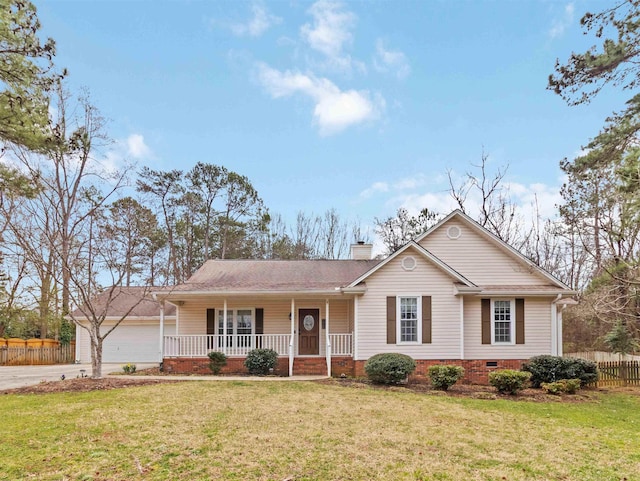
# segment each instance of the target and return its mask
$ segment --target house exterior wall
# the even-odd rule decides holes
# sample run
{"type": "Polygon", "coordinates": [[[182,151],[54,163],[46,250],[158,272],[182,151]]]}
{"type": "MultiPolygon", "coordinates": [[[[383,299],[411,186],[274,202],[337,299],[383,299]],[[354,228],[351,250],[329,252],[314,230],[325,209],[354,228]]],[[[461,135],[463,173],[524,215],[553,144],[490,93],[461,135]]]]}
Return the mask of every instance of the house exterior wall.
{"type": "Polygon", "coordinates": [[[370,276],[366,280],[367,291],[358,301],[357,359],[365,360],[378,353],[393,352],[406,354],[416,359],[460,359],[460,308],[459,299],[454,295],[452,278],[425,258],[411,247],[370,276]],[[386,297],[399,295],[431,296],[432,308],[432,342],[428,344],[386,344],[386,297]],[[401,263],[407,255],[415,259],[416,265],[413,270],[404,270],[401,263]]]}
{"type": "Polygon", "coordinates": [[[422,239],[419,244],[471,281],[478,285],[533,285],[548,284],[550,281],[536,271],[532,271],[522,260],[509,253],[462,221],[453,218],[422,239]],[[448,228],[454,226],[460,228],[460,236],[455,239],[449,238],[447,234],[448,228]]]}
{"type": "Polygon", "coordinates": [[[503,345],[481,344],[481,297],[466,297],[464,301],[464,359],[527,359],[533,356],[543,354],[550,354],[552,349],[551,332],[551,302],[554,298],[525,298],[525,344],[503,345]]]}

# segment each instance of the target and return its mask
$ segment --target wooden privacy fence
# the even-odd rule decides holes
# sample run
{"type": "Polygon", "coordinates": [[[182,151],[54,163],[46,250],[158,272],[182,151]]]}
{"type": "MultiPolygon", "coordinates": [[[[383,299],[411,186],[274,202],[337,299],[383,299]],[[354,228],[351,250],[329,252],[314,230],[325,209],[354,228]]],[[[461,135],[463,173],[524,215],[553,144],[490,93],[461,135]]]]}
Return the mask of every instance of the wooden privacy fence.
{"type": "Polygon", "coordinates": [[[640,386],[640,361],[612,361],[608,362],[598,362],[598,387],[607,386],[640,386]]]}
{"type": "Polygon", "coordinates": [[[579,352],[565,353],[564,356],[574,358],[581,358],[597,362],[622,361],[640,361],[640,356],[630,355],[622,355],[614,353],[602,351],[589,351],[585,352],[579,352]]]}
{"type": "Polygon", "coordinates": [[[0,365],[37,365],[66,364],[75,362],[75,340],[64,346],[57,341],[44,342],[42,340],[38,343],[33,340],[18,342],[9,342],[2,339],[0,342],[0,365]]]}

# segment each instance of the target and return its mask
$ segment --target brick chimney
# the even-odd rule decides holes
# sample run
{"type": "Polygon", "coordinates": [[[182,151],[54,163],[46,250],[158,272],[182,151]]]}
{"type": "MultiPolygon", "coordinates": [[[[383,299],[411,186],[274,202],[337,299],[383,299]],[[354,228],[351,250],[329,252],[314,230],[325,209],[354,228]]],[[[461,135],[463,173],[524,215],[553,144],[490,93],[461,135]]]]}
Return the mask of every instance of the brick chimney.
{"type": "Polygon", "coordinates": [[[367,244],[363,241],[359,241],[355,244],[351,244],[350,249],[350,256],[352,260],[370,260],[372,256],[372,250],[373,244],[367,244]]]}

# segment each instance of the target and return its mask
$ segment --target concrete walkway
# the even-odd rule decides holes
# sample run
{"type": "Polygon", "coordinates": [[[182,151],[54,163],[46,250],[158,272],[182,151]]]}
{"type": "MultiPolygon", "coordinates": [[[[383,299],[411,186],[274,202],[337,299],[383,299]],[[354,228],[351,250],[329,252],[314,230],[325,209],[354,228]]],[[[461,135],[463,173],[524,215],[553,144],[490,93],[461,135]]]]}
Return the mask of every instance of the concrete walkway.
{"type": "MultiPolygon", "coordinates": [[[[53,381],[60,380],[62,375],[67,379],[79,377],[83,374],[87,376],[91,375],[91,364],[58,364],[56,365],[18,366],[0,366],[0,390],[10,389],[33,385],[37,384],[43,381],[53,381]]],[[[106,363],[102,365],[102,370],[104,377],[110,373],[122,371],[122,363],[106,363]]],[[[140,363],[136,365],[138,369],[144,369],[157,366],[157,363],[140,363]]]]}
{"type": "MultiPolygon", "coordinates": [[[[68,379],[91,375],[91,364],[67,364],[62,365],[14,366],[0,366],[0,390],[12,389],[26,386],[35,385],[43,381],[54,381],[61,380],[62,374],[68,379]]],[[[133,379],[150,379],[192,381],[270,381],[276,382],[281,381],[308,381],[328,378],[326,376],[303,376],[283,377],[269,376],[265,377],[251,376],[229,376],[177,375],[141,376],[126,376],[133,379]]],[[[103,376],[122,374],[122,363],[105,363],[102,367],[103,376]]],[[[137,369],[141,370],[158,366],[158,363],[137,363],[137,369]]]]}

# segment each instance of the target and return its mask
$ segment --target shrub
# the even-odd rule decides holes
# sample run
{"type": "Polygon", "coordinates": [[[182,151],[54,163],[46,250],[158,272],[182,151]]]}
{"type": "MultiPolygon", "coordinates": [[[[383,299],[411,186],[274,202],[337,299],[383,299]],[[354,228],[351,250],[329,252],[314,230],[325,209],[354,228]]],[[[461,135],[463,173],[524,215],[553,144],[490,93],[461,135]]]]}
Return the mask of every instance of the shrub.
{"type": "Polygon", "coordinates": [[[582,385],[588,384],[597,380],[597,366],[595,362],[577,358],[567,358],[556,356],[546,355],[542,355],[531,358],[527,363],[523,364],[522,370],[532,374],[531,379],[532,386],[538,388],[544,383],[551,383],[565,379],[580,379],[582,385]]]}
{"type": "Polygon", "coordinates": [[[558,395],[562,393],[574,394],[580,389],[581,385],[580,379],[565,379],[550,383],[542,383],[541,386],[548,394],[558,395]]]}
{"type": "Polygon", "coordinates": [[[428,372],[433,388],[446,391],[464,376],[464,368],[460,366],[450,365],[434,365],[429,367],[428,372]]]}
{"type": "Polygon", "coordinates": [[[244,366],[248,369],[249,373],[253,375],[264,375],[269,374],[270,370],[276,368],[278,361],[278,353],[272,349],[254,349],[249,352],[244,362],[244,366]]]}
{"type": "Polygon", "coordinates": [[[531,377],[531,373],[527,372],[512,370],[500,370],[489,373],[489,383],[497,389],[497,391],[503,394],[517,394],[517,392],[523,389],[531,377]]]}
{"type": "Polygon", "coordinates": [[[224,353],[220,352],[214,352],[209,352],[208,356],[210,360],[209,367],[213,374],[219,374],[221,370],[227,363],[227,357],[224,353]]]}
{"type": "Polygon", "coordinates": [[[403,354],[389,353],[381,353],[373,356],[367,361],[364,368],[367,375],[372,382],[382,384],[396,384],[405,380],[416,368],[416,363],[411,357],[403,354]]]}
{"type": "Polygon", "coordinates": [[[126,374],[132,374],[136,372],[137,367],[135,364],[131,363],[128,363],[122,366],[122,368],[123,372],[126,374]]]}

